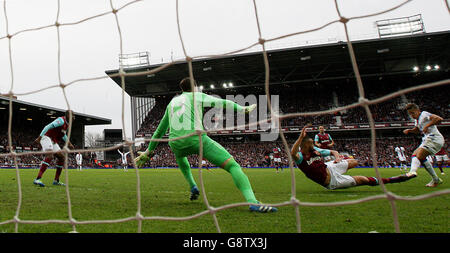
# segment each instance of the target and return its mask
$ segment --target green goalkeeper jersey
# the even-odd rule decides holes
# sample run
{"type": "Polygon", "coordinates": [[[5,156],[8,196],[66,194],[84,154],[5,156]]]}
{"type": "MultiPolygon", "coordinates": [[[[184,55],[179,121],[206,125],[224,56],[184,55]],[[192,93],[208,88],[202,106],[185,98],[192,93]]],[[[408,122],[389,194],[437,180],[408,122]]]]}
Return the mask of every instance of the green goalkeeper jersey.
{"type": "MultiPolygon", "coordinates": [[[[203,107],[229,108],[233,108],[234,110],[240,112],[246,108],[232,101],[218,98],[199,92],[183,92],[182,94],[173,98],[166,108],[165,113],[151,139],[160,139],[167,131],[169,128],[169,139],[173,139],[191,134],[197,130],[204,130],[203,123],[203,107]],[[194,104],[194,95],[195,97],[195,107],[194,104]]],[[[191,145],[193,140],[198,139],[197,135],[188,138],[180,139],[171,143],[171,147],[182,148],[191,145]]],[[[159,142],[151,141],[148,147],[149,151],[153,151],[155,149],[159,142]]]]}

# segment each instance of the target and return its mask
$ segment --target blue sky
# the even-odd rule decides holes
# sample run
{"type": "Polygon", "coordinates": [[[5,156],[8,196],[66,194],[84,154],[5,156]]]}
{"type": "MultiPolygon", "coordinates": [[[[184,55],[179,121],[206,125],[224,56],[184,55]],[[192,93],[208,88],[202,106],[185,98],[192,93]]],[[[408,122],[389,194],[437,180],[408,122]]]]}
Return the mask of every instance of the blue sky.
{"type": "MultiPolygon", "coordinates": [[[[209,54],[219,54],[249,46],[258,40],[258,35],[252,0],[179,0],[179,6],[182,35],[189,55],[194,56],[209,54]]],[[[103,76],[105,70],[118,68],[118,55],[120,51],[120,43],[114,16],[110,14],[77,25],[60,27],[61,51],[61,79],[64,84],[82,78],[89,78],[103,76]]],[[[123,53],[132,53],[149,50],[151,63],[169,62],[172,55],[176,59],[184,58],[177,30],[175,0],[147,0],[131,4],[118,13],[123,41],[123,53]]],[[[11,41],[15,93],[22,93],[58,84],[57,53],[57,35],[55,26],[41,30],[23,33],[13,37],[11,41]]],[[[319,27],[338,18],[333,0],[306,1],[284,0],[256,0],[263,38],[270,38],[319,27]]],[[[100,133],[105,128],[122,128],[121,111],[121,90],[110,78],[78,83],[67,88],[68,99],[72,109],[79,112],[112,119],[112,125],[92,127],[88,127],[86,131],[100,133]]],[[[450,16],[443,0],[415,0],[394,11],[378,16],[348,22],[350,38],[354,40],[372,38],[376,38],[377,34],[374,22],[378,20],[422,14],[427,32],[450,30],[450,16]]],[[[8,25],[10,34],[26,29],[55,24],[57,14],[57,0],[26,1],[22,0],[7,0],[8,25]]],[[[109,0],[60,0],[59,23],[70,23],[111,10],[109,0]]],[[[342,25],[338,23],[329,26],[319,31],[295,36],[266,44],[268,49],[298,46],[308,43],[322,43],[335,40],[343,40],[345,35],[342,25]]],[[[397,5],[404,1],[340,0],[339,4],[342,14],[347,17],[365,15],[385,10],[397,5]]],[[[18,96],[21,100],[65,109],[67,107],[60,88],[54,88],[30,95],[18,96]]],[[[8,52],[8,39],[0,39],[0,93],[9,92],[11,83],[8,52]]],[[[131,137],[130,108],[129,97],[125,96],[125,126],[127,137],[131,137]]],[[[3,5],[4,1],[0,1],[0,38],[6,35],[3,5]]],[[[116,8],[133,1],[112,1],[116,8]]],[[[249,50],[261,50],[259,46],[249,50]]]]}

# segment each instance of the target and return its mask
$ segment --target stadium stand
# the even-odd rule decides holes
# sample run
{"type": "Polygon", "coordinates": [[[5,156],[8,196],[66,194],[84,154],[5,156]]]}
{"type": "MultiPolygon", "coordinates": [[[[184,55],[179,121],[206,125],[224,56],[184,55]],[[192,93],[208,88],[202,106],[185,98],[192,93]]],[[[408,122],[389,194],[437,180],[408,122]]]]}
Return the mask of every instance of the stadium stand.
{"type": "MultiPolygon", "coordinates": [[[[279,95],[279,107],[281,114],[321,111],[357,103],[359,97],[353,70],[345,44],[339,43],[268,51],[270,70],[270,95],[279,95]]],[[[418,35],[361,41],[353,42],[365,91],[365,98],[376,99],[403,89],[448,78],[448,39],[450,32],[439,32],[418,35]],[[439,68],[426,70],[425,66],[439,64],[439,68]]],[[[415,102],[424,110],[437,114],[444,118],[439,129],[446,137],[450,123],[450,106],[448,102],[449,85],[404,94],[381,103],[370,106],[377,131],[377,152],[381,166],[391,166],[396,158],[391,146],[396,145],[403,145],[409,154],[417,147],[420,137],[403,136],[402,130],[414,123],[402,108],[409,102],[415,102]]],[[[259,53],[246,53],[207,60],[199,59],[192,62],[197,84],[205,88],[203,92],[225,98],[226,94],[257,95],[265,95],[263,60],[259,53]],[[233,88],[222,87],[222,82],[229,82],[234,79],[233,88]],[[209,88],[211,84],[216,84],[216,88],[209,88]]],[[[366,113],[361,106],[344,111],[313,117],[295,117],[282,120],[281,125],[290,143],[301,127],[308,123],[312,124],[311,135],[316,133],[319,125],[323,125],[336,141],[335,149],[349,154],[360,160],[360,166],[371,166],[370,153],[370,134],[366,113]]],[[[156,129],[170,99],[180,92],[178,85],[179,81],[186,76],[187,63],[176,63],[174,67],[167,68],[155,74],[144,77],[127,77],[125,91],[133,98],[153,98],[154,102],[149,110],[141,113],[140,122],[132,132],[136,138],[149,138],[156,129]]],[[[210,137],[218,140],[238,161],[244,167],[259,167],[264,164],[264,154],[275,145],[257,141],[255,135],[237,131],[211,132],[210,137]]],[[[146,166],[153,167],[169,167],[177,165],[166,143],[161,143],[157,150],[157,156],[146,166]]],[[[127,72],[151,70],[162,65],[155,64],[134,69],[127,69],[127,72]]],[[[106,73],[120,86],[120,78],[111,76],[119,70],[107,70],[106,73]]],[[[189,159],[192,166],[197,167],[196,156],[189,159]]],[[[285,152],[280,141],[277,145],[285,152]]],[[[287,161],[285,157],[282,165],[287,166],[287,161]]]]}
{"type": "MultiPolygon", "coordinates": [[[[402,108],[407,102],[415,102],[424,110],[437,114],[446,119],[450,119],[450,106],[445,102],[450,91],[450,86],[442,87],[409,94],[402,98],[395,99],[379,104],[371,106],[375,122],[379,123],[406,122],[411,121],[406,113],[402,108]]],[[[319,86],[316,90],[284,90],[283,94],[278,94],[283,101],[280,105],[280,109],[282,113],[288,113],[303,112],[325,110],[335,107],[333,103],[333,99],[326,93],[322,95],[324,88],[319,86]],[[316,95],[309,97],[301,97],[301,103],[299,95],[300,91],[316,95]]],[[[333,115],[326,115],[313,117],[293,118],[286,119],[282,122],[282,126],[302,126],[308,122],[315,126],[322,125],[331,126],[337,124],[336,120],[336,116],[340,116],[343,124],[368,123],[365,111],[361,108],[357,108],[333,115]]],[[[155,105],[149,113],[136,134],[141,135],[149,134],[155,131],[171,97],[157,98],[155,105]]],[[[339,101],[338,105],[350,104],[356,102],[358,97],[357,94],[345,94],[352,89],[348,86],[341,91],[342,87],[332,90],[328,89],[328,92],[343,93],[336,96],[339,101]]],[[[391,85],[381,83],[370,93],[370,97],[377,98],[387,93],[385,89],[391,85]]]]}
{"type": "MultiPolygon", "coordinates": [[[[286,150],[281,142],[269,143],[259,142],[243,137],[234,136],[234,141],[229,138],[222,138],[219,136],[215,136],[214,139],[222,144],[239,163],[243,167],[271,167],[271,165],[266,163],[264,155],[267,152],[271,153],[271,150],[275,147],[280,147],[282,151],[282,166],[289,167],[289,162],[286,156],[286,150]]],[[[409,157],[420,142],[419,138],[409,137],[381,137],[376,140],[377,147],[376,151],[378,160],[378,166],[383,167],[395,167],[398,163],[397,155],[394,151],[395,146],[401,146],[405,147],[406,153],[409,157]]],[[[343,155],[351,156],[359,161],[359,166],[366,167],[372,167],[373,165],[370,155],[370,138],[340,138],[335,140],[335,145],[334,149],[339,151],[343,155]]],[[[144,167],[154,168],[177,167],[174,156],[169,147],[166,143],[160,143],[156,150],[156,155],[144,167]]],[[[192,167],[198,167],[198,157],[194,155],[188,158],[192,167]]],[[[445,149],[449,152],[450,144],[448,140],[445,145],[445,149]]],[[[295,140],[290,138],[287,144],[292,145],[295,140]]],[[[214,166],[208,163],[209,168],[214,166]]]]}
{"type": "MultiPolygon", "coordinates": [[[[34,151],[41,151],[41,146],[33,142],[39,135],[44,126],[60,116],[64,116],[65,110],[27,102],[14,98],[12,101],[13,108],[12,135],[12,145],[16,153],[34,151]]],[[[95,116],[75,112],[76,118],[73,125],[71,142],[78,148],[84,148],[84,129],[86,125],[102,125],[111,124],[111,120],[95,116]]],[[[18,156],[17,158],[19,167],[24,168],[34,168],[39,167],[43,157],[34,156],[18,156]]],[[[9,151],[8,132],[8,125],[3,123],[0,127],[0,153],[6,153],[9,151]]],[[[9,97],[0,96],[0,119],[4,122],[8,122],[9,114],[9,97]]],[[[14,161],[9,157],[2,157],[0,160],[0,168],[6,168],[14,167],[14,161]]],[[[85,164],[94,164],[92,160],[93,155],[84,155],[85,164]]],[[[75,166],[75,155],[69,157],[69,166],[75,166]]]]}

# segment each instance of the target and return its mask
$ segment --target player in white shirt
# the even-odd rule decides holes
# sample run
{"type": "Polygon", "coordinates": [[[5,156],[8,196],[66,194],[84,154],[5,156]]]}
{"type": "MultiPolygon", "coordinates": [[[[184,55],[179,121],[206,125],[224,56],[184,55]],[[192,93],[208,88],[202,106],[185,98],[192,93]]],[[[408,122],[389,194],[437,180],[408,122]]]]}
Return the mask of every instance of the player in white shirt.
{"type": "Polygon", "coordinates": [[[76,156],[76,162],[78,167],[78,171],[79,169],[81,172],[82,168],[82,157],[81,153],[77,153],[76,156]]]}
{"type": "Polygon", "coordinates": [[[432,176],[432,181],[425,186],[429,187],[436,187],[437,185],[442,183],[442,179],[438,177],[431,163],[426,158],[427,156],[436,154],[441,149],[444,144],[444,138],[438,129],[436,125],[440,123],[444,118],[426,111],[421,111],[417,105],[413,103],[409,103],[405,108],[410,116],[415,120],[415,127],[411,129],[405,129],[403,134],[423,134],[422,143],[414,152],[412,156],[410,172],[406,174],[411,177],[417,176],[417,170],[422,163],[427,171],[432,176]]]}
{"type": "Polygon", "coordinates": [[[202,168],[204,168],[208,170],[209,171],[210,171],[207,161],[203,158],[201,162],[202,164],[202,168]]]}
{"type": "Polygon", "coordinates": [[[405,149],[404,147],[395,147],[395,152],[397,152],[398,158],[400,162],[400,169],[401,171],[406,173],[407,171],[407,165],[405,149]]]}
{"type": "Polygon", "coordinates": [[[122,164],[124,171],[127,171],[128,167],[127,155],[131,152],[122,153],[118,148],[118,151],[121,156],[122,164]]]}

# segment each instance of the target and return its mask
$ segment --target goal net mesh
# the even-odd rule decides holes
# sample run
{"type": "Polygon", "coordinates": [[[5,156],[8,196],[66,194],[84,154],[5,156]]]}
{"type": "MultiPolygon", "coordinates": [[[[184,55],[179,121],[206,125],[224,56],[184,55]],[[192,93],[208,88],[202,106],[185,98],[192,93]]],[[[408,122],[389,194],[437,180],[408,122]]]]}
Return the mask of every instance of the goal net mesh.
{"type": "MultiPolygon", "coordinates": [[[[10,85],[9,92],[4,95],[9,97],[8,143],[9,153],[0,154],[1,158],[8,157],[14,160],[18,190],[17,208],[14,217],[0,222],[0,226],[13,223],[15,227],[15,232],[19,232],[19,224],[70,224],[73,232],[77,232],[77,225],[88,224],[105,224],[137,221],[137,232],[142,232],[142,222],[148,220],[185,221],[208,215],[212,216],[217,232],[221,232],[220,222],[216,214],[220,211],[241,206],[248,206],[250,203],[236,203],[215,207],[209,204],[207,191],[205,189],[202,173],[202,163],[199,161],[199,182],[203,199],[205,206],[205,210],[190,216],[180,217],[146,216],[142,215],[141,205],[142,201],[141,194],[140,169],[135,169],[136,176],[136,196],[137,200],[136,215],[119,219],[103,220],[78,220],[73,217],[68,166],[68,158],[69,154],[114,150],[121,147],[128,147],[131,151],[134,141],[128,141],[124,116],[125,108],[125,77],[132,76],[140,76],[154,74],[178,63],[187,63],[192,86],[194,78],[192,63],[194,59],[205,58],[217,58],[242,52],[256,46],[261,48],[261,56],[264,60],[265,72],[265,92],[268,103],[268,108],[272,110],[270,103],[270,67],[266,47],[267,43],[302,34],[318,31],[334,24],[341,24],[345,31],[346,42],[353,69],[359,96],[358,102],[333,109],[321,111],[281,114],[271,111],[271,118],[256,123],[266,123],[270,120],[277,122],[289,118],[326,115],[354,108],[364,108],[370,126],[371,140],[371,157],[377,178],[381,179],[377,163],[375,126],[370,106],[375,105],[408,93],[449,84],[449,79],[423,84],[408,88],[371,100],[367,99],[352,44],[349,35],[347,24],[353,20],[368,18],[394,11],[413,1],[406,0],[391,8],[382,11],[361,16],[344,17],[341,13],[341,9],[338,0],[334,1],[335,10],[339,18],[321,26],[272,38],[263,38],[262,34],[257,1],[253,0],[253,6],[254,16],[259,37],[254,43],[238,50],[234,50],[223,54],[194,56],[190,55],[183,38],[183,32],[181,28],[179,1],[176,1],[176,11],[178,34],[185,58],[181,60],[173,60],[152,70],[128,73],[121,65],[117,74],[81,78],[65,83],[61,82],[61,53],[60,30],[65,27],[78,25],[108,15],[114,16],[120,43],[120,55],[123,55],[123,38],[120,20],[120,14],[122,10],[135,7],[140,0],[131,1],[121,6],[115,6],[112,0],[109,1],[110,10],[74,22],[66,23],[60,22],[60,16],[61,0],[54,0],[57,6],[56,19],[53,24],[11,32],[8,23],[8,1],[3,1],[3,8],[6,34],[0,40],[7,40],[10,75],[10,85]],[[23,197],[22,192],[19,167],[17,158],[21,156],[43,155],[55,152],[36,151],[24,153],[16,153],[12,146],[12,122],[13,118],[12,101],[14,97],[38,93],[48,89],[57,88],[61,89],[67,108],[72,108],[66,96],[67,87],[85,82],[116,77],[121,78],[122,96],[122,128],[126,139],[122,144],[104,148],[69,150],[67,141],[61,151],[65,158],[64,170],[68,211],[68,219],[62,220],[55,219],[45,220],[24,220],[20,218],[23,197]],[[40,89],[22,93],[14,93],[14,79],[12,46],[14,38],[22,34],[51,28],[55,28],[57,35],[57,58],[59,83],[40,89]]],[[[289,153],[287,153],[291,177],[291,195],[289,199],[276,203],[265,203],[274,207],[293,206],[296,218],[296,232],[302,232],[300,206],[312,206],[317,207],[355,205],[360,203],[382,199],[386,199],[390,205],[395,232],[400,232],[400,225],[396,205],[396,201],[414,201],[426,199],[450,193],[450,190],[446,189],[412,197],[408,196],[400,196],[389,191],[380,179],[381,194],[353,200],[330,202],[305,202],[298,199],[296,192],[295,167],[289,153]]],[[[283,129],[279,128],[279,135],[287,152],[290,150],[283,129]]],[[[201,142],[202,134],[209,131],[198,130],[194,133],[180,138],[186,138],[196,134],[201,142]]],[[[201,161],[203,156],[203,148],[201,144],[198,159],[201,161]]],[[[70,119],[68,135],[70,141],[72,123],[70,119]]],[[[154,139],[151,141],[166,142],[169,139],[154,139]]],[[[135,155],[131,152],[134,169],[137,165],[134,163],[135,155]]],[[[450,12],[449,3],[444,0],[446,8],[450,12]]]]}

